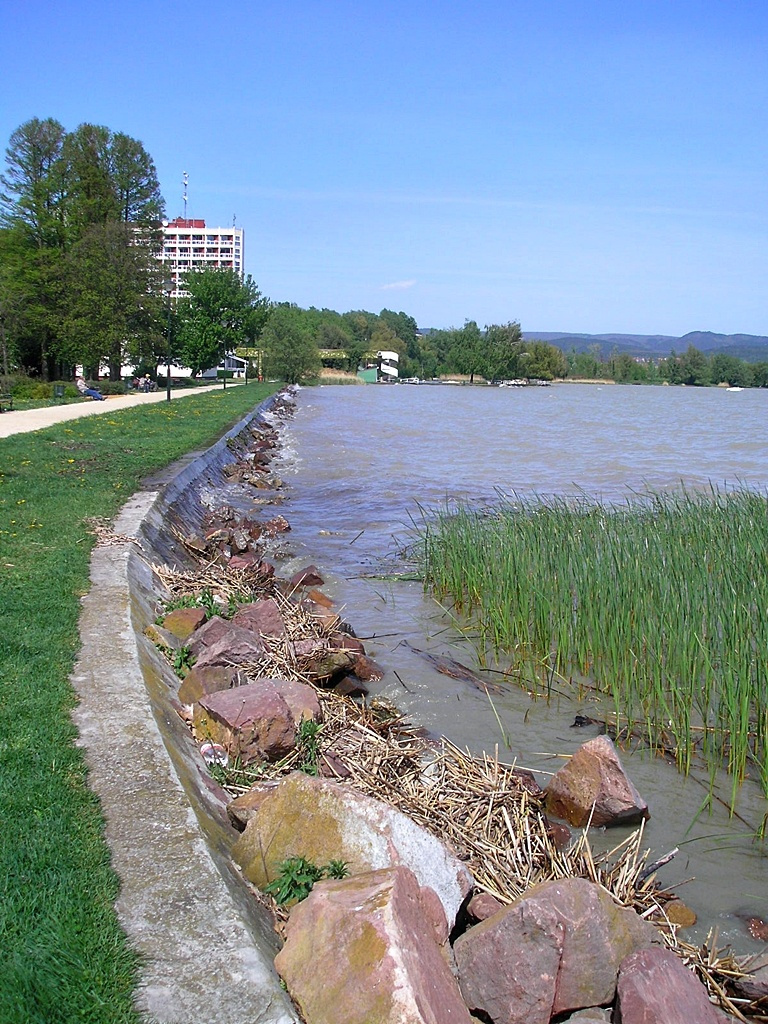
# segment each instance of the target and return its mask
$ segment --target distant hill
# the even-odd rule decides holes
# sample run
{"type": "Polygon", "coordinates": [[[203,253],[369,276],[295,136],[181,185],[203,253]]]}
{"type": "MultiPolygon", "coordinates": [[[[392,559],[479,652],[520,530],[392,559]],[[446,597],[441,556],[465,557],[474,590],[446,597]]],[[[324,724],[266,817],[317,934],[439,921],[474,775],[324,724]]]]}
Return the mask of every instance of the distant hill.
{"type": "Polygon", "coordinates": [[[529,340],[541,340],[557,346],[567,352],[573,350],[579,352],[598,351],[602,358],[608,357],[614,351],[638,357],[667,357],[673,350],[680,355],[690,344],[708,355],[723,353],[752,362],[768,360],[768,337],[742,334],[726,335],[701,331],[690,332],[682,337],[659,335],[619,334],[593,334],[523,331],[523,338],[529,340]]]}

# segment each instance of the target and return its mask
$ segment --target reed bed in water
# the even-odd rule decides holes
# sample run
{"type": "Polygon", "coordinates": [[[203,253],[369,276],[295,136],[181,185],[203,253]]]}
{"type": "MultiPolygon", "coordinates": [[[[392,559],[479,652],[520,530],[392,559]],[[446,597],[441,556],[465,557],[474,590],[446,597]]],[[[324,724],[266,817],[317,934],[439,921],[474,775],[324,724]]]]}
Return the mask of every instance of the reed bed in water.
{"type": "Polygon", "coordinates": [[[426,586],[441,600],[449,599],[479,636],[480,648],[512,657],[514,670],[548,688],[555,680],[583,678],[611,700],[617,718],[642,733],[652,746],[673,751],[679,767],[686,772],[698,752],[714,772],[724,762],[737,785],[749,771],[757,777],[768,796],[768,505],[765,495],[742,488],[723,492],[712,486],[707,492],[633,493],[621,505],[609,505],[586,498],[504,499],[493,511],[449,507],[420,523],[426,586]]]}

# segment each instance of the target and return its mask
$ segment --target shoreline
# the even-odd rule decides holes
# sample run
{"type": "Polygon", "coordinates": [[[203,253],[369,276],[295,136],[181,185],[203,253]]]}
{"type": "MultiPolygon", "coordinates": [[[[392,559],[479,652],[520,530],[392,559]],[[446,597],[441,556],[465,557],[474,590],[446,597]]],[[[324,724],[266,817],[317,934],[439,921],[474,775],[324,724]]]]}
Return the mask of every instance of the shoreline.
{"type": "MultiPolygon", "coordinates": [[[[218,467],[221,471],[231,458],[232,441],[237,442],[237,435],[231,431],[229,445],[226,438],[217,456],[211,459],[206,452],[205,469],[198,465],[190,466],[186,475],[188,479],[174,481],[172,489],[183,508],[189,510],[194,506],[197,496],[187,492],[193,479],[198,481],[201,476],[210,479],[209,474],[218,467]]],[[[175,738],[165,736],[166,744],[180,743],[182,753],[173,755],[177,772],[182,771],[182,777],[186,776],[185,786],[191,781],[197,780],[195,784],[199,790],[200,755],[198,749],[181,718],[177,716],[178,707],[172,715],[177,719],[173,731],[175,738]]],[[[178,684],[176,677],[169,673],[168,662],[163,659],[164,664],[157,664],[157,650],[144,638],[142,629],[139,646],[143,651],[142,659],[144,676],[151,684],[151,690],[155,695],[154,700],[158,700],[171,687],[178,684]]],[[[131,555],[136,575],[134,582],[145,588],[149,585],[150,593],[140,597],[134,592],[132,599],[133,606],[134,630],[138,621],[151,620],[151,589],[153,585],[151,571],[148,576],[146,564],[139,574],[137,560],[138,552],[132,550],[131,555]],[[140,619],[135,618],[140,611],[140,619]],[[142,604],[143,610],[136,607],[142,604]]],[[[215,843],[221,854],[221,827],[227,820],[221,790],[207,782],[202,786],[202,798],[209,806],[209,813],[213,810],[213,825],[205,826],[209,836],[218,834],[220,838],[215,843]]],[[[167,536],[167,528],[162,517],[153,512],[150,517],[149,532],[165,551],[170,551],[179,545],[167,536]]],[[[237,883],[237,879],[230,866],[228,870],[230,881],[237,883]]],[[[161,711],[161,716],[167,725],[167,714],[161,711]]],[[[240,1018],[229,1015],[230,1024],[240,1018]]],[[[249,420],[249,424],[259,414],[255,413],[249,420]]],[[[173,698],[169,707],[173,709],[173,698]]],[[[220,1018],[211,1016],[212,1021],[220,1018]]],[[[164,728],[161,721],[161,733],[164,728]]]]}

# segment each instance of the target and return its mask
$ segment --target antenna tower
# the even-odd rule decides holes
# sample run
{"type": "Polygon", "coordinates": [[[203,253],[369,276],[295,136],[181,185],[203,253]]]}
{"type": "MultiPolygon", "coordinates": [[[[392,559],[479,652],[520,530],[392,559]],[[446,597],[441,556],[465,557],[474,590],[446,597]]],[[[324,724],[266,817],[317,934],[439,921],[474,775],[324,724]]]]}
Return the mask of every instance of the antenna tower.
{"type": "Polygon", "coordinates": [[[182,197],[184,206],[183,209],[183,215],[185,221],[187,218],[187,201],[188,197],[187,193],[189,180],[189,175],[185,170],[183,173],[183,195],[182,197]]]}

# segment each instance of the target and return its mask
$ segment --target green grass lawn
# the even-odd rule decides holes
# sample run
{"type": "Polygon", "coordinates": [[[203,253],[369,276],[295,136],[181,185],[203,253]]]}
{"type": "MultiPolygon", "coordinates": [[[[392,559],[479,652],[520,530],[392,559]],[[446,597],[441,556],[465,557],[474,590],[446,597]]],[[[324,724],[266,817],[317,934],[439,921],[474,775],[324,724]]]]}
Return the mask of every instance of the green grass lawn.
{"type": "Polygon", "coordinates": [[[0,1024],[60,1024],[137,1021],[131,1000],[137,966],[112,909],[119,887],[110,865],[98,800],[89,791],[83,754],[74,746],[75,732],[69,716],[76,699],[68,679],[78,650],[79,599],[89,587],[89,559],[93,541],[85,522],[88,517],[112,517],[146,476],[193,449],[208,446],[247,411],[276,389],[272,383],[240,387],[73,421],[41,431],[0,440],[0,990],[0,1024]]]}

